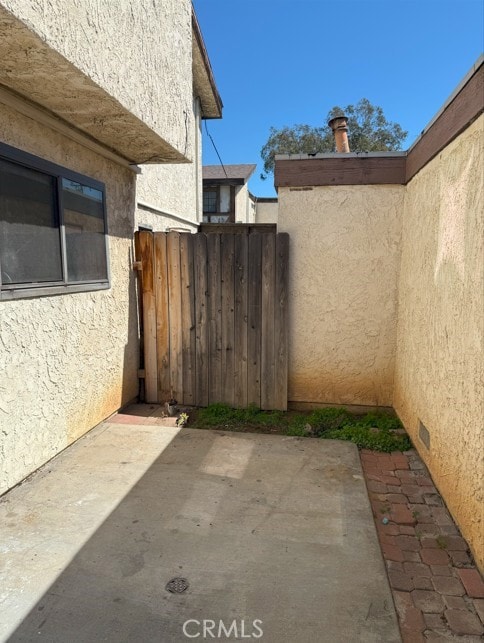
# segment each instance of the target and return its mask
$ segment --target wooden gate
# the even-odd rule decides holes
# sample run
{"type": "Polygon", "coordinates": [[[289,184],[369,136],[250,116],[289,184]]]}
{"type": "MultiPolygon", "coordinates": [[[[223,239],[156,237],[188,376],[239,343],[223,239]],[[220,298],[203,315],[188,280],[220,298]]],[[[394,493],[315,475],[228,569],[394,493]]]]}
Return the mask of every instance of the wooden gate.
{"type": "Polygon", "coordinates": [[[162,403],[173,397],[181,404],[204,406],[218,402],[242,408],[252,404],[263,409],[287,409],[287,285],[289,238],[286,233],[238,234],[168,233],[141,231],[136,233],[135,243],[138,266],[141,270],[142,328],[146,401],[162,403]]]}

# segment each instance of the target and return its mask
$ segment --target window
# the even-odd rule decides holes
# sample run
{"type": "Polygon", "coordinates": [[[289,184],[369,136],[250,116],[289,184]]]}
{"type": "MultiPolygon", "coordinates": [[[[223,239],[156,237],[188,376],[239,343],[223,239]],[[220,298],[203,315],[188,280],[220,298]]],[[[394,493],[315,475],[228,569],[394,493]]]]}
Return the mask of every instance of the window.
{"type": "Polygon", "coordinates": [[[0,145],[0,298],[5,299],[82,290],[91,290],[108,287],[107,237],[104,184],[5,145],[0,145]]]}
{"type": "Polygon", "coordinates": [[[203,223],[221,223],[234,222],[235,218],[235,194],[234,187],[229,185],[210,185],[203,188],[203,223]]]}
{"type": "Polygon", "coordinates": [[[205,190],[203,196],[203,213],[217,213],[217,206],[218,190],[205,190]]]}

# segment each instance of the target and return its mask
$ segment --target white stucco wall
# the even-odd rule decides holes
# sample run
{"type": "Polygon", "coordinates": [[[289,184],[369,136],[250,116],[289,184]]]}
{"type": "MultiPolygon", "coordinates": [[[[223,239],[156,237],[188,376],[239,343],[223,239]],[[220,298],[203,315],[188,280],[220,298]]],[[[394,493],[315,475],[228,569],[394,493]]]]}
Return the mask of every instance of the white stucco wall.
{"type": "Polygon", "coordinates": [[[474,552],[478,564],[484,569],[484,378],[483,340],[484,282],[483,226],[484,116],[481,116],[412,179],[406,189],[403,229],[403,243],[399,295],[398,341],[394,405],[425,462],[429,467],[433,478],[474,552]],[[429,429],[430,449],[419,439],[419,420],[429,429]]]}
{"type": "Polygon", "coordinates": [[[109,290],[0,302],[0,493],[12,486],[138,394],[137,369],[138,365],[137,308],[134,279],[136,274],[131,270],[135,203],[135,176],[131,171],[95,154],[84,147],[0,104],[0,140],[8,144],[99,180],[105,183],[108,215],[111,286],[109,290]]]}
{"type": "Polygon", "coordinates": [[[235,187],[235,221],[243,223],[253,223],[255,220],[255,211],[252,205],[247,184],[235,187]]]}
{"type": "Polygon", "coordinates": [[[289,401],[384,406],[392,404],[396,337],[397,291],[404,187],[395,185],[379,186],[319,187],[299,189],[279,188],[279,207],[278,232],[288,232],[290,236],[289,305],[289,370],[288,393],[289,401]]]}
{"type": "MultiPolygon", "coordinates": [[[[116,2],[99,0],[3,0],[1,4],[24,23],[48,45],[76,67],[177,150],[183,153],[186,146],[187,132],[192,126],[192,45],[191,0],[165,0],[161,2],[120,0],[116,2]]],[[[24,77],[29,72],[24,69],[24,77]]]]}

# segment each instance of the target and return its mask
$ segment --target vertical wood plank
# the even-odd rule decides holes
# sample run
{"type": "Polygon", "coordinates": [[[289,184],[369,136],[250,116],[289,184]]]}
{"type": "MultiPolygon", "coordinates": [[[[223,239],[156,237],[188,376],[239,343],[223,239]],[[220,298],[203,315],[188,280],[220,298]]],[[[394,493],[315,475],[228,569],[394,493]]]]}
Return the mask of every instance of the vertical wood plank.
{"type": "Polygon", "coordinates": [[[248,236],[249,246],[249,275],[248,284],[249,288],[248,311],[248,405],[253,404],[260,408],[261,402],[261,235],[259,234],[252,234],[248,236]]]}
{"type": "Polygon", "coordinates": [[[194,283],[194,252],[193,235],[189,233],[185,233],[180,235],[181,290],[182,330],[182,350],[183,364],[182,368],[183,382],[183,395],[180,401],[184,404],[193,405],[195,400],[196,376],[195,341],[195,296],[194,292],[195,288],[194,283]]]}
{"type": "Polygon", "coordinates": [[[209,404],[221,402],[222,394],[221,341],[222,343],[221,328],[221,286],[220,253],[220,234],[207,234],[208,271],[209,316],[209,404]]]}
{"type": "Polygon", "coordinates": [[[235,301],[234,376],[234,405],[238,408],[246,408],[248,404],[248,394],[247,390],[248,380],[247,370],[248,358],[248,243],[248,235],[242,234],[236,234],[234,240],[235,272],[234,289],[235,301]]]}
{"type": "Polygon", "coordinates": [[[148,231],[141,231],[139,234],[139,240],[142,268],[142,290],[144,329],[144,356],[145,378],[145,389],[146,401],[150,403],[157,403],[158,397],[156,339],[156,318],[153,269],[153,234],[148,231]]]}
{"type": "Polygon", "coordinates": [[[235,322],[234,316],[235,312],[234,289],[234,234],[223,234],[221,237],[221,299],[222,321],[222,395],[221,401],[233,408],[234,402],[234,344],[235,322]]]}
{"type": "Polygon", "coordinates": [[[171,394],[179,403],[183,398],[183,367],[182,344],[182,321],[181,298],[181,278],[180,255],[180,233],[176,232],[168,232],[167,237],[168,275],[169,305],[170,319],[170,380],[171,394]]]}
{"type": "Polygon", "coordinates": [[[170,375],[170,325],[168,291],[167,238],[166,233],[160,232],[154,233],[154,256],[155,280],[154,284],[156,307],[156,332],[157,354],[158,394],[158,402],[163,403],[169,400],[171,396],[170,375]]]}
{"type": "Polygon", "coordinates": [[[276,272],[275,295],[275,320],[274,327],[275,349],[275,380],[274,409],[287,410],[288,350],[288,282],[289,248],[289,235],[286,233],[280,233],[276,235],[276,272]]]}
{"type": "MultiPolygon", "coordinates": [[[[137,300],[139,331],[139,368],[144,370],[144,329],[143,312],[142,279],[142,270],[137,270],[136,273],[137,300]]],[[[140,244],[139,235],[139,231],[135,231],[134,238],[135,261],[142,263],[140,244]]],[[[139,398],[142,403],[146,400],[145,385],[145,380],[140,378],[139,398]]]]}
{"type": "Polygon", "coordinates": [[[261,254],[262,258],[261,277],[262,285],[261,318],[261,408],[267,410],[273,409],[275,390],[275,362],[274,341],[275,277],[275,250],[276,246],[274,233],[262,234],[262,245],[261,254]]]}
{"type": "Polygon", "coordinates": [[[208,384],[209,380],[208,361],[209,340],[208,329],[208,306],[207,259],[207,238],[205,234],[199,233],[195,235],[194,243],[195,247],[194,253],[195,255],[195,311],[196,333],[196,374],[195,405],[200,406],[206,406],[209,404],[208,397],[208,384]]]}

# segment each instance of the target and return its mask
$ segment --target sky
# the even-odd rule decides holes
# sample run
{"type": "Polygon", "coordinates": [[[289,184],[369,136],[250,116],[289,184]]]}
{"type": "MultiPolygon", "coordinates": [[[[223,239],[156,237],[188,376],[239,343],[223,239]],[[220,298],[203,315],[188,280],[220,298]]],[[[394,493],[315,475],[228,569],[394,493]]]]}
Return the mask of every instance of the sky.
{"type": "Polygon", "coordinates": [[[320,127],[325,124],[327,112],[335,105],[354,104],[364,97],[382,108],[388,120],[397,122],[409,132],[402,149],[410,146],[480,56],[484,47],[484,0],[193,0],[217,84],[224,106],[222,119],[204,121],[203,164],[219,164],[219,159],[204,129],[206,124],[224,164],[257,163],[257,169],[249,183],[250,191],[257,196],[275,196],[272,174],[264,182],[259,178],[264,168],[259,152],[269,136],[269,129],[302,123],[320,127]]]}

